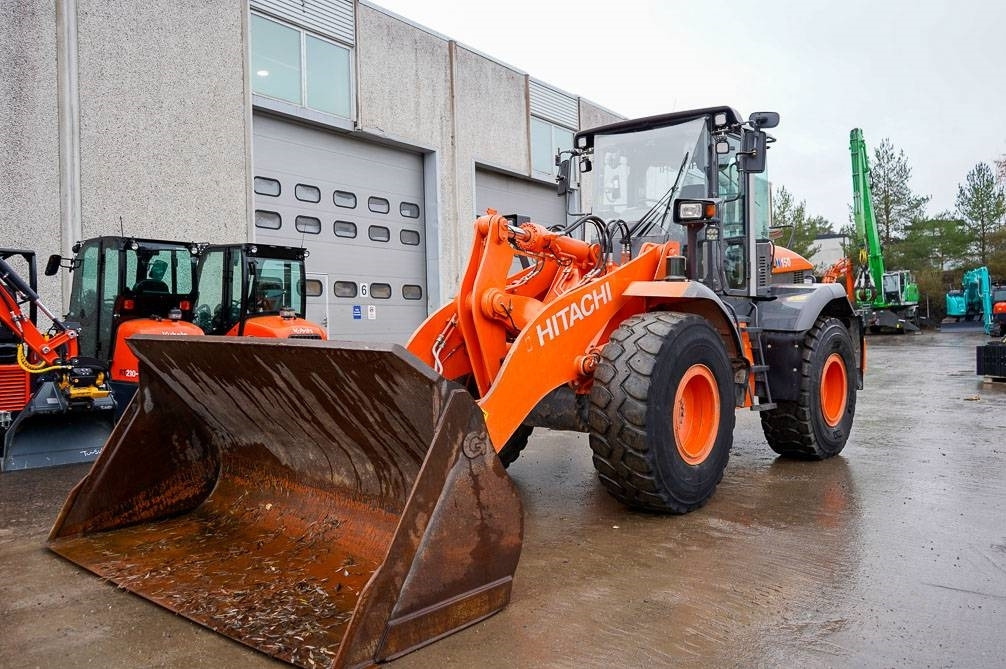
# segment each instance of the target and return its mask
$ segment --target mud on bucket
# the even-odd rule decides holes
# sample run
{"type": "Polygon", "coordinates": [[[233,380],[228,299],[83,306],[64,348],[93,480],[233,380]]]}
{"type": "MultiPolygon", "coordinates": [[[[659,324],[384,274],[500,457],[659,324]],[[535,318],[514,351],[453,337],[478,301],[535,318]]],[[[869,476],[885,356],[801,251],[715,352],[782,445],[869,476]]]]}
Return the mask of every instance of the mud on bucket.
{"type": "Polygon", "coordinates": [[[140,387],[88,476],[71,492],[50,535],[49,547],[62,556],[154,602],[261,651],[302,666],[363,666],[394,658],[492,614],[506,605],[522,542],[522,509],[518,495],[489,442],[481,412],[466,390],[441,378],[401,347],[328,342],[189,337],[137,337],[129,341],[141,361],[140,387]]]}

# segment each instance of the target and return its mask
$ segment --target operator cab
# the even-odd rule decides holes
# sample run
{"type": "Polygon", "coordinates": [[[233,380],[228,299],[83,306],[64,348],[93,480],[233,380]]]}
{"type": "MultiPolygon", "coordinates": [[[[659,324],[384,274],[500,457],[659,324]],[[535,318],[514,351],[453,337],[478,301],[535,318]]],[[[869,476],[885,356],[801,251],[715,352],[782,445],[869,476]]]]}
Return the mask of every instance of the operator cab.
{"type": "Polygon", "coordinates": [[[307,255],[307,249],[258,244],[236,244],[232,245],[207,246],[203,251],[198,270],[199,304],[196,310],[194,323],[209,335],[263,335],[247,331],[250,323],[265,316],[282,316],[290,318],[304,318],[306,307],[304,260],[307,255]]]}
{"type": "Polygon", "coordinates": [[[73,249],[75,256],[73,260],[52,256],[46,269],[46,274],[55,274],[62,262],[67,262],[73,277],[69,306],[66,319],[80,325],[79,345],[80,355],[111,360],[117,330],[123,322],[144,318],[166,319],[172,317],[172,310],[178,310],[182,321],[191,321],[195,294],[194,276],[198,245],[178,242],[106,236],[77,243],[73,249]]]}
{"type": "MultiPolygon", "coordinates": [[[[745,123],[731,107],[715,107],[620,122],[576,133],[572,155],[578,158],[591,213],[609,223],[605,231],[606,251],[620,242],[635,256],[644,242],[678,241],[687,260],[686,276],[725,294],[756,295],[759,288],[767,289],[771,261],[769,186],[765,172],[765,150],[770,139],[763,129],[777,126],[779,115],[767,112],[754,114],[745,123]]],[[[559,172],[565,176],[569,172],[568,163],[559,172]]]]}

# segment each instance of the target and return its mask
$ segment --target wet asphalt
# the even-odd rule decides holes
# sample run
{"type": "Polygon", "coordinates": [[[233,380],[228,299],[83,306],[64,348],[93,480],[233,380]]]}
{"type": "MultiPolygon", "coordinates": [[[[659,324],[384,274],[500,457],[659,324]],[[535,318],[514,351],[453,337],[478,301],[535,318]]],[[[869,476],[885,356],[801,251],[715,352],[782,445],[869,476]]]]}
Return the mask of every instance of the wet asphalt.
{"type": "MultiPolygon", "coordinates": [[[[852,436],[840,457],[817,463],[782,461],[765,444],[756,413],[739,412],[732,457],[723,480],[709,505],[686,516],[668,517],[628,512],[604,492],[594,475],[585,435],[539,431],[510,471],[525,501],[525,539],[510,604],[502,613],[390,664],[397,669],[440,667],[1006,667],[1006,387],[974,376],[974,347],[987,339],[975,329],[948,328],[912,336],[870,338],[866,389],[860,392],[852,436]]],[[[86,465],[0,475],[0,667],[270,667],[282,665],[84,572],[44,549],[46,534],[70,488],[88,471],[86,465]]]]}

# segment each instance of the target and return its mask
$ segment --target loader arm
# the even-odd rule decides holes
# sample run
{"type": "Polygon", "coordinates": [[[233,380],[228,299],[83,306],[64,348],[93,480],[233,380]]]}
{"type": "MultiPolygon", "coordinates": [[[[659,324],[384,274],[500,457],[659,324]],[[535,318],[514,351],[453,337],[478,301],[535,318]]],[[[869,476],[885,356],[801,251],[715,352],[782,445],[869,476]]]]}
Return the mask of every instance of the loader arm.
{"type": "Polygon", "coordinates": [[[423,324],[407,345],[410,351],[453,381],[471,374],[494,449],[498,451],[544,395],[565,383],[573,384],[579,392],[587,392],[598,352],[614,316],[635,300],[640,311],[642,299],[624,295],[631,282],[654,280],[663,267],[662,258],[677,253],[677,243],[646,245],[636,258],[620,266],[604,263],[598,246],[548,230],[531,222],[515,228],[502,216],[490,214],[476,220],[473,250],[457,297],[423,324]],[[515,251],[538,259],[539,267],[526,269],[508,280],[507,274],[515,251]]]}

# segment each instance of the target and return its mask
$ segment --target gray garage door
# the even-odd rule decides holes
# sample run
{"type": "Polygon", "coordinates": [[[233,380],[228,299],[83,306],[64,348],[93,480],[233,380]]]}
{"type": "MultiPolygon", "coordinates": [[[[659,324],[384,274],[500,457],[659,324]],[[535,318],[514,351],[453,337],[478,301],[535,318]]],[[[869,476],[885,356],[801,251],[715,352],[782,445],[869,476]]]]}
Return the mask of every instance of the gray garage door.
{"type": "MultiPolygon", "coordinates": [[[[330,338],[403,343],[427,314],[425,214],[422,155],[353,139],[345,136],[256,114],[254,118],[254,180],[257,242],[308,247],[307,271],[328,277],[323,291],[309,285],[308,294],[327,301],[328,327],[330,338]]],[[[325,313],[316,304],[313,313],[325,313]]]]}
{"type": "Polygon", "coordinates": [[[501,214],[519,214],[528,216],[535,222],[547,227],[565,223],[565,199],[557,196],[555,185],[515,177],[479,168],[476,172],[476,216],[484,214],[487,208],[493,208],[501,214]]]}

